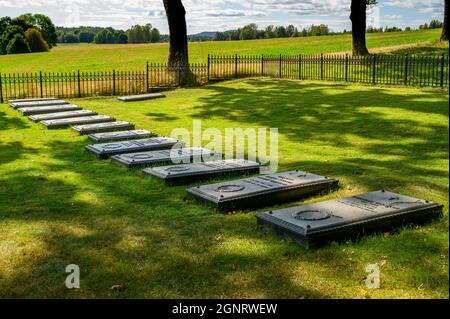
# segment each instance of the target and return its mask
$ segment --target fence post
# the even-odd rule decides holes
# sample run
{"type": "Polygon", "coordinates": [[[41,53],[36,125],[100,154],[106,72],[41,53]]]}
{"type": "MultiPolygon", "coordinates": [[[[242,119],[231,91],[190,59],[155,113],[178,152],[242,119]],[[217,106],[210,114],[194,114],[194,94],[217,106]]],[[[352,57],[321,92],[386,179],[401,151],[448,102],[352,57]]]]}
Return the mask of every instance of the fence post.
{"type": "Polygon", "coordinates": [[[210,54],[208,54],[207,67],[208,82],[210,82],[210,74],[211,76],[210,71],[211,61],[210,54]]]}
{"type": "Polygon", "coordinates": [[[78,96],[80,99],[81,95],[81,81],[80,72],[78,69],[77,74],[78,90],[78,96]]]}
{"type": "Polygon", "coordinates": [[[298,79],[301,80],[302,76],[302,57],[301,53],[298,57],[298,79]]]}
{"type": "Polygon", "coordinates": [[[323,68],[324,58],[323,53],[321,53],[320,60],[320,79],[323,80],[323,68]]]}
{"type": "Polygon", "coordinates": [[[261,57],[261,75],[263,78],[264,74],[264,54],[262,54],[261,57]]]}
{"type": "Polygon", "coordinates": [[[3,93],[3,89],[2,85],[3,87],[2,82],[3,84],[2,79],[2,75],[0,72],[0,103],[4,103],[3,93]]]}
{"type": "Polygon", "coordinates": [[[235,78],[239,77],[238,76],[238,54],[236,54],[235,57],[235,78]]]}
{"type": "Polygon", "coordinates": [[[43,82],[42,71],[40,71],[40,98],[43,98],[43,82]]]}
{"type": "Polygon", "coordinates": [[[445,60],[445,56],[446,55],[442,54],[441,59],[441,66],[440,81],[440,85],[441,89],[444,89],[444,76],[445,60]]]}
{"type": "Polygon", "coordinates": [[[113,96],[117,95],[116,94],[116,72],[117,71],[113,70],[113,96]]]}
{"type": "Polygon", "coordinates": [[[349,57],[348,53],[346,53],[345,60],[345,82],[348,82],[348,77],[349,61],[349,57]]]}
{"type": "Polygon", "coordinates": [[[150,91],[149,84],[149,63],[147,60],[146,65],[146,92],[148,93],[150,91]]]}
{"type": "Polygon", "coordinates": [[[373,71],[372,76],[372,84],[375,85],[376,83],[376,64],[377,58],[376,60],[376,55],[373,55],[373,60],[372,73],[373,71]]]}
{"type": "Polygon", "coordinates": [[[408,82],[408,54],[406,54],[405,57],[405,63],[404,80],[404,85],[407,86],[408,82]]]}
{"type": "Polygon", "coordinates": [[[282,78],[282,54],[280,54],[279,61],[279,78],[282,78]]]}

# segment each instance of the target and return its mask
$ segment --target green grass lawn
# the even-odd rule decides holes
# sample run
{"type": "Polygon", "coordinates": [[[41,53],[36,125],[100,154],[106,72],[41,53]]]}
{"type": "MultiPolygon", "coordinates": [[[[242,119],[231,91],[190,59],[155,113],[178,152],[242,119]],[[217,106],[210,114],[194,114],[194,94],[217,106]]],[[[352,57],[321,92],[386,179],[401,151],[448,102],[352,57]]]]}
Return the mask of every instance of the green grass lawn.
{"type": "MultiPolygon", "coordinates": [[[[81,70],[86,71],[135,70],[144,70],[146,61],[155,62],[166,62],[168,54],[168,44],[116,45],[104,45],[82,44],[80,45],[60,45],[48,53],[40,53],[9,56],[0,56],[0,73],[9,73],[36,72],[41,70],[51,72],[61,72],[81,70]]],[[[208,54],[246,54],[250,55],[271,54],[315,54],[347,51],[351,51],[351,34],[287,39],[277,39],[242,41],[190,43],[190,52],[191,62],[198,63],[206,63],[208,54]]],[[[407,44],[429,42],[440,38],[441,29],[406,32],[381,33],[367,34],[368,48],[375,48],[395,46],[407,44]]]]}
{"type": "Polygon", "coordinates": [[[438,91],[404,88],[386,88],[314,82],[304,82],[264,79],[249,79],[219,83],[199,88],[175,90],[167,93],[167,99],[124,104],[110,98],[71,100],[75,104],[134,123],[140,128],[146,128],[166,136],[176,127],[192,128],[192,119],[203,119],[203,128],[278,127],[280,132],[280,170],[300,169],[340,179],[340,190],[280,207],[342,197],[383,188],[445,204],[445,217],[425,226],[406,228],[389,235],[374,235],[357,241],[331,245],[320,249],[306,251],[293,241],[257,231],[255,215],[262,210],[237,212],[227,215],[219,214],[209,207],[185,197],[185,187],[167,187],[160,181],[95,158],[83,150],[89,140],[69,130],[49,131],[29,121],[3,103],[0,108],[0,297],[129,298],[261,297],[318,298],[448,298],[448,177],[448,95],[438,91]],[[364,284],[365,268],[370,262],[381,265],[381,290],[366,290],[364,284]],[[65,289],[65,266],[73,263],[81,266],[81,290],[65,289]],[[115,285],[122,285],[121,291],[110,289],[115,285]]]}

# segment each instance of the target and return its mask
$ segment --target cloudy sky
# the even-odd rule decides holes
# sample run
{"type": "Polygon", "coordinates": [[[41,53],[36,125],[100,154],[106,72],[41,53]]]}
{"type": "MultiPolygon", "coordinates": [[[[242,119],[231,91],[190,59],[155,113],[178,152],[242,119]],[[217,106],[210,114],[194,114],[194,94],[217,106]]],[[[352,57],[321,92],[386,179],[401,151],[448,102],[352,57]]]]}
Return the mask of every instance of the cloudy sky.
{"type": "MultiPolygon", "coordinates": [[[[186,9],[189,33],[192,34],[204,31],[218,31],[234,29],[249,23],[255,23],[259,26],[292,24],[300,28],[312,24],[326,23],[335,31],[350,29],[349,16],[350,0],[210,0],[183,0],[186,9]]],[[[125,29],[135,24],[150,23],[160,29],[164,34],[168,32],[162,0],[12,0],[0,0],[0,16],[9,16],[13,17],[25,13],[43,13],[51,17],[57,26],[78,26],[82,25],[97,26],[112,26],[116,28],[125,29]]],[[[369,24],[376,26],[416,26],[435,18],[442,20],[444,0],[379,0],[379,4],[373,11],[369,18],[369,24]]]]}

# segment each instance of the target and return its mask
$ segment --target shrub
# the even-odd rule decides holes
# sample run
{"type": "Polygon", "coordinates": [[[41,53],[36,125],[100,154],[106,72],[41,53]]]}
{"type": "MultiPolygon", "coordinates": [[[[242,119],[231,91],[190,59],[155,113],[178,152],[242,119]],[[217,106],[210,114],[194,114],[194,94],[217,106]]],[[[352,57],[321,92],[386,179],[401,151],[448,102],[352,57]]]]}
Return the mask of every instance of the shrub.
{"type": "Polygon", "coordinates": [[[27,40],[26,39],[22,34],[15,34],[13,38],[11,39],[6,48],[7,55],[8,54],[12,54],[29,53],[31,52],[30,47],[27,40]]]}
{"type": "Polygon", "coordinates": [[[34,28],[30,28],[25,32],[25,36],[29,44],[31,52],[45,52],[49,51],[49,47],[47,43],[44,39],[42,34],[38,29],[34,28]]]}

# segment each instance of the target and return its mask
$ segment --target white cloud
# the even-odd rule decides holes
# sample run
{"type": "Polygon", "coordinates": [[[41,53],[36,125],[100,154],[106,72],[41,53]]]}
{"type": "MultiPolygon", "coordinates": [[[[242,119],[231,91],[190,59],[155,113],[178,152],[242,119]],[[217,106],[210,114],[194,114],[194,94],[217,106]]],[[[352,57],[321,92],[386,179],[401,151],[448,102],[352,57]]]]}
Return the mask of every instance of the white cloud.
{"type": "MultiPolygon", "coordinates": [[[[233,29],[249,23],[257,23],[261,28],[270,24],[279,25],[291,23],[300,27],[316,23],[326,23],[333,29],[350,28],[350,23],[348,18],[351,0],[217,0],[210,1],[204,0],[183,0],[187,13],[188,28],[190,33],[233,29]]],[[[165,33],[168,29],[162,0],[23,0],[19,1],[5,0],[0,0],[0,12],[4,15],[14,16],[25,13],[43,13],[49,15],[57,25],[68,26],[82,25],[109,26],[125,29],[134,24],[151,23],[165,33]]],[[[408,19],[412,21],[421,20],[420,14],[427,17],[424,22],[437,15],[442,15],[443,9],[443,0],[416,1],[410,0],[379,0],[383,21],[401,24],[409,23],[408,19]],[[418,15],[402,14],[402,10],[409,10],[418,15]]]]}

